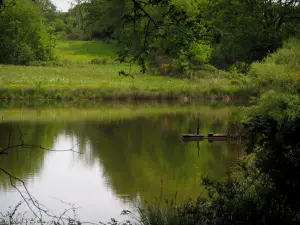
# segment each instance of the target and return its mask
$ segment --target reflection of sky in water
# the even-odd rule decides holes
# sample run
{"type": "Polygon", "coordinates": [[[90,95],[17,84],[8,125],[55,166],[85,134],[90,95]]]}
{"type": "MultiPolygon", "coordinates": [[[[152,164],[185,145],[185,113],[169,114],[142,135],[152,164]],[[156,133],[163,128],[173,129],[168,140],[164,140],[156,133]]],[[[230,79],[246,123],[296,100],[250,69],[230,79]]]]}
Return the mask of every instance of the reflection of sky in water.
{"type": "MultiPolygon", "coordinates": [[[[39,177],[34,177],[27,181],[27,187],[34,197],[44,204],[53,212],[57,214],[62,213],[68,206],[59,201],[60,200],[69,203],[74,203],[76,207],[80,207],[77,212],[82,220],[97,222],[101,217],[101,221],[109,221],[111,217],[125,219],[120,216],[120,212],[125,209],[129,209],[130,205],[125,203],[117,197],[109,187],[103,175],[103,171],[102,166],[98,163],[85,162],[90,157],[87,157],[91,149],[87,146],[86,151],[84,156],[69,152],[49,152],[45,158],[44,168],[40,173],[39,177]]],[[[6,212],[9,206],[15,206],[21,199],[19,194],[13,188],[4,193],[0,191],[0,200],[1,198],[0,209],[1,212],[6,212]]],[[[77,143],[75,138],[64,135],[60,135],[52,149],[69,149],[77,143]]]]}

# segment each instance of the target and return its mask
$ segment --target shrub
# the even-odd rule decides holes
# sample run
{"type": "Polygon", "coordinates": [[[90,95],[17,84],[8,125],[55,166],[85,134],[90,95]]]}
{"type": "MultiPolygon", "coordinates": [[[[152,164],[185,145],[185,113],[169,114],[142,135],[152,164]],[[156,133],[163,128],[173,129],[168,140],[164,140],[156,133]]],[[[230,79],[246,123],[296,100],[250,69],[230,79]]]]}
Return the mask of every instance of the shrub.
{"type": "Polygon", "coordinates": [[[38,6],[34,5],[31,1],[18,0],[15,5],[7,8],[0,15],[0,28],[1,32],[0,41],[0,63],[25,64],[32,60],[42,61],[51,59],[53,57],[52,52],[52,48],[54,47],[55,39],[54,35],[52,35],[50,30],[46,28],[43,17],[38,6]]]}
{"type": "Polygon", "coordinates": [[[299,87],[299,83],[297,79],[297,75],[300,71],[300,64],[299,60],[300,56],[300,41],[296,39],[292,39],[284,43],[283,47],[276,52],[271,54],[267,57],[261,62],[256,62],[252,64],[250,69],[249,76],[252,80],[254,84],[257,88],[262,89],[271,89],[283,91],[288,92],[298,92],[299,87]]]}
{"type": "Polygon", "coordinates": [[[212,49],[210,45],[208,44],[192,42],[187,50],[180,50],[177,57],[172,60],[170,66],[170,70],[172,71],[172,75],[177,76],[191,76],[191,72],[193,71],[197,71],[197,68],[202,66],[206,64],[209,60],[211,55],[212,49]]]}

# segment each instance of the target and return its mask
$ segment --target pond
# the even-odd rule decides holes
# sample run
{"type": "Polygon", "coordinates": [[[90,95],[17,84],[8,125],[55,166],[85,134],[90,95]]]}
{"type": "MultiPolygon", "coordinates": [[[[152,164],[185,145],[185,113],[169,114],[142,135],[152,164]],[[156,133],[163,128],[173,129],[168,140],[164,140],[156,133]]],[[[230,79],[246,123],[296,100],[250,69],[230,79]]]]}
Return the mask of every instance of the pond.
{"type": "MultiPolygon", "coordinates": [[[[31,194],[41,203],[55,213],[61,213],[71,203],[78,207],[76,211],[81,220],[94,222],[101,221],[108,221],[112,217],[120,219],[121,210],[130,210],[135,211],[136,203],[145,202],[152,203],[176,198],[177,205],[206,193],[201,183],[201,177],[208,176],[220,180],[226,177],[227,172],[241,153],[238,142],[215,142],[201,141],[197,147],[197,142],[183,142],[180,137],[184,133],[196,133],[198,117],[200,121],[200,133],[207,134],[211,132],[226,132],[226,122],[231,115],[240,110],[234,105],[212,105],[203,103],[185,104],[146,102],[148,103],[80,103],[76,104],[66,103],[31,104],[27,103],[3,104],[0,109],[0,115],[3,121],[0,126],[0,147],[3,149],[7,147],[24,143],[37,146],[28,148],[19,147],[8,150],[6,155],[0,155],[0,167],[24,181],[31,194]],[[70,149],[75,151],[63,151],[70,149]]],[[[0,172],[0,212],[4,213],[8,211],[9,207],[17,205],[22,199],[19,193],[11,184],[7,175],[0,172]]],[[[20,182],[14,182],[20,190],[24,192],[20,182]]]]}

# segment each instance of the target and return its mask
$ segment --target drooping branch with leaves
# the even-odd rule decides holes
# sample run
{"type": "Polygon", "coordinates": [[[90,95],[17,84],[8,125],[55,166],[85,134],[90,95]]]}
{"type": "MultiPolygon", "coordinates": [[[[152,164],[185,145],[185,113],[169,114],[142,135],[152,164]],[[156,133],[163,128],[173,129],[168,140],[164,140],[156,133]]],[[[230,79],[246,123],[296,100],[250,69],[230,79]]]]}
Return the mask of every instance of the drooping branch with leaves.
{"type": "Polygon", "coordinates": [[[113,35],[118,41],[120,48],[118,61],[122,62],[131,63],[138,63],[141,67],[141,72],[146,72],[146,69],[156,64],[166,64],[184,57],[190,61],[194,60],[201,64],[207,59],[207,54],[203,52],[204,58],[198,57],[197,46],[209,45],[210,28],[197,12],[198,8],[193,12],[187,12],[184,8],[170,0],[148,0],[144,1],[134,0],[119,1],[121,0],[103,1],[97,0],[86,5],[89,13],[88,20],[93,24],[97,24],[98,21],[105,21],[102,25],[102,30],[113,30],[113,35]],[[101,14],[92,10],[95,7],[101,7],[101,14]]]}
{"type": "MultiPolygon", "coordinates": [[[[228,68],[228,66],[244,63],[248,65],[255,60],[259,60],[280,47],[283,41],[292,36],[296,35],[299,22],[299,0],[284,1],[262,0],[255,1],[227,0],[208,1],[202,0],[183,1],[177,0],[128,0],[124,1],[116,0],[94,0],[87,3],[89,24],[93,24],[101,30],[109,33],[118,40],[120,47],[119,58],[120,62],[136,62],[142,66],[142,71],[145,72],[146,68],[159,64],[172,64],[172,72],[185,73],[186,69],[191,69],[209,62],[220,68],[228,68]]],[[[166,75],[170,68],[166,66],[166,75]]]]}

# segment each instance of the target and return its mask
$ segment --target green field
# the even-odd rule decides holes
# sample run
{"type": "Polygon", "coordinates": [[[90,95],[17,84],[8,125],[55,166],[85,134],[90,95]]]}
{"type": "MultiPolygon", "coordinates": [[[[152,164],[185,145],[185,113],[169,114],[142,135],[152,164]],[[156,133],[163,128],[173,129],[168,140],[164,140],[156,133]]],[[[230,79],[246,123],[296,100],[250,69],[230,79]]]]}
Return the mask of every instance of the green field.
{"type": "Polygon", "coordinates": [[[28,66],[0,65],[0,99],[54,99],[63,100],[86,99],[186,99],[184,100],[199,98],[221,98],[226,99],[244,97],[247,90],[243,87],[232,83],[228,78],[212,77],[200,79],[179,79],[162,76],[145,75],[139,73],[139,67],[135,65],[131,66],[119,63],[114,60],[116,56],[116,45],[95,41],[87,42],[81,41],[59,41],[55,50],[58,60],[53,64],[46,64],[46,66],[28,66]],[[127,71],[131,70],[131,75],[135,78],[120,76],[117,74],[122,70],[127,71]],[[95,65],[90,63],[93,59],[97,59],[100,63],[95,65]]]}
{"type": "Polygon", "coordinates": [[[108,59],[112,61],[116,58],[117,46],[113,43],[106,43],[99,41],[58,41],[56,46],[55,53],[59,60],[68,60],[78,62],[87,63],[94,59],[108,59]]]}

